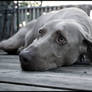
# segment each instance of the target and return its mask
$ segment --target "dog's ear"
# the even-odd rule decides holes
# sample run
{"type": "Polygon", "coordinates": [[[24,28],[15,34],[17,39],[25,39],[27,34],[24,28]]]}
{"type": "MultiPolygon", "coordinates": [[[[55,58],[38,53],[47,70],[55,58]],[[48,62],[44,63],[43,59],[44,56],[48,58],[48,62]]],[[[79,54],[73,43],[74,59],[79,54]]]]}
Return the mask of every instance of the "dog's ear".
{"type": "MultiPolygon", "coordinates": [[[[89,30],[85,30],[85,29],[81,27],[80,30],[80,31],[82,34],[84,38],[84,43],[87,47],[87,58],[88,56],[91,61],[92,61],[92,29],[91,31],[92,27],[90,28],[85,27],[89,30]]],[[[89,26],[88,25],[88,27],[89,27],[89,26]]]]}
{"type": "Polygon", "coordinates": [[[90,60],[92,63],[92,42],[91,42],[86,39],[83,41],[84,43],[87,47],[87,53],[86,54],[87,56],[90,60]]]}
{"type": "Polygon", "coordinates": [[[80,30],[79,30],[84,37],[85,39],[86,40],[90,43],[92,43],[92,30],[89,29],[87,30],[82,27],[80,27],[80,30]]]}

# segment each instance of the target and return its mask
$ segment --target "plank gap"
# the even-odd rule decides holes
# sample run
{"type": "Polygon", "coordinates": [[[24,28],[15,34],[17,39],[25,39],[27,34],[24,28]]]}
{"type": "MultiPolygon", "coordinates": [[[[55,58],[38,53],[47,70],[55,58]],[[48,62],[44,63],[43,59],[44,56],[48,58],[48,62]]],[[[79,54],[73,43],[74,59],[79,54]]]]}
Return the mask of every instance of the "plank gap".
{"type": "MultiPolygon", "coordinates": [[[[64,88],[64,87],[53,87],[53,86],[46,86],[46,85],[36,85],[36,84],[31,84],[31,83],[30,84],[27,84],[27,83],[9,82],[9,81],[2,81],[0,80],[0,83],[6,83],[6,84],[23,85],[23,86],[33,86],[33,87],[52,88],[52,89],[57,89],[58,91],[60,88],[61,90],[74,90],[74,91],[79,91],[78,89],[66,88],[66,87],[64,88]]],[[[80,90],[81,91],[81,90],[80,90]]],[[[82,91],[83,91],[83,90],[82,91]]]]}

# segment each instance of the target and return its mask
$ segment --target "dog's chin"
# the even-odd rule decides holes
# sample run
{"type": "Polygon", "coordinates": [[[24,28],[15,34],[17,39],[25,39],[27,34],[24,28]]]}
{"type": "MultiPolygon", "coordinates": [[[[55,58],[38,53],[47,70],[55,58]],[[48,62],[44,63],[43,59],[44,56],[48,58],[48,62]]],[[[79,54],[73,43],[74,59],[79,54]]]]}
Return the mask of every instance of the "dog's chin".
{"type": "Polygon", "coordinates": [[[33,67],[26,65],[21,65],[22,71],[46,71],[50,69],[46,68],[42,67],[43,68],[39,67],[35,67],[31,66],[33,67]]]}
{"type": "Polygon", "coordinates": [[[32,71],[40,71],[41,72],[53,70],[58,68],[56,67],[51,68],[44,66],[46,67],[35,67],[28,65],[21,65],[22,72],[23,71],[29,71],[27,72],[32,71]]]}
{"type": "Polygon", "coordinates": [[[30,68],[30,67],[25,65],[21,65],[22,71],[36,71],[34,69],[30,68]]]}

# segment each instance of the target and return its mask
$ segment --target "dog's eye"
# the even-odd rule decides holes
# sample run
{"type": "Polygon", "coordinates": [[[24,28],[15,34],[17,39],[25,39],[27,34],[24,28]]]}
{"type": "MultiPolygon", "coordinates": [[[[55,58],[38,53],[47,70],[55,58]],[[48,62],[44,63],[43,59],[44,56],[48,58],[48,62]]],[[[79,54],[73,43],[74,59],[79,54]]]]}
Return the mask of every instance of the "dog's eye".
{"type": "Polygon", "coordinates": [[[43,35],[47,32],[45,31],[47,30],[43,29],[44,30],[40,29],[39,32],[40,35],[43,35]]]}
{"type": "Polygon", "coordinates": [[[39,30],[39,33],[42,34],[43,32],[43,30],[39,30]]]}
{"type": "Polygon", "coordinates": [[[62,32],[57,32],[56,42],[60,45],[62,45],[66,44],[66,41],[65,37],[60,33],[62,32]]]}

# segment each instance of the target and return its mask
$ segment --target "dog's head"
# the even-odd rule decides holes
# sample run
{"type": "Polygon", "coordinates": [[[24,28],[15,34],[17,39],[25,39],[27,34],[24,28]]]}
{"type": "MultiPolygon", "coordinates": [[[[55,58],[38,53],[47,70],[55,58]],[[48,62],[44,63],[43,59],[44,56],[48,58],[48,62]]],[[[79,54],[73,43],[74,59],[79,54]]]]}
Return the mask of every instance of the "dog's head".
{"type": "Polygon", "coordinates": [[[74,63],[78,58],[80,54],[86,51],[86,47],[83,43],[84,37],[81,32],[81,30],[83,30],[79,24],[74,21],[68,20],[62,21],[64,20],[53,20],[55,21],[50,21],[50,22],[42,26],[38,31],[38,35],[36,39],[26,48],[20,53],[20,58],[21,66],[23,70],[30,70],[28,71],[35,70],[46,70],[59,67],[59,66],[66,65],[70,65],[74,63]]]}

